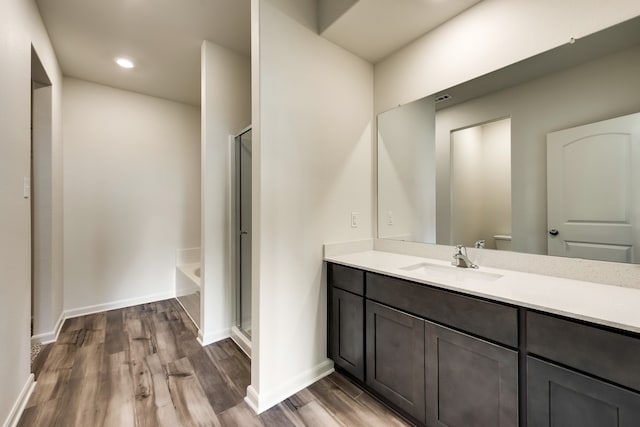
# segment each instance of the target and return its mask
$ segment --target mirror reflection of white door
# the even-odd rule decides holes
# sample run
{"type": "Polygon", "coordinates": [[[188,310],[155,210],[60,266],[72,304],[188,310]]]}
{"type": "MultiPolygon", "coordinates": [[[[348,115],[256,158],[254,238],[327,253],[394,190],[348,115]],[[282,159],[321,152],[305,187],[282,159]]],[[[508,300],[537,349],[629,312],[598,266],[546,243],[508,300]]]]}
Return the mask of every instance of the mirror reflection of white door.
{"type": "Polygon", "coordinates": [[[640,262],[640,255],[635,247],[639,244],[640,206],[640,113],[612,119],[547,134],[548,253],[551,255],[621,262],[640,262]]]}

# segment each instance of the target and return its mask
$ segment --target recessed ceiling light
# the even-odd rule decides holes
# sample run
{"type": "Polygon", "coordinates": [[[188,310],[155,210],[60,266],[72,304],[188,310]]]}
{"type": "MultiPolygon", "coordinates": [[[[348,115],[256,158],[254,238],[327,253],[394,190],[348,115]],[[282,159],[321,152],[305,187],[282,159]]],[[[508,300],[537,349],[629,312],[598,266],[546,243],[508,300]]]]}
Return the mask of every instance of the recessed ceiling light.
{"type": "Polygon", "coordinates": [[[120,57],[115,59],[115,62],[121,67],[131,69],[129,68],[134,68],[135,66],[131,60],[124,58],[120,57]]]}

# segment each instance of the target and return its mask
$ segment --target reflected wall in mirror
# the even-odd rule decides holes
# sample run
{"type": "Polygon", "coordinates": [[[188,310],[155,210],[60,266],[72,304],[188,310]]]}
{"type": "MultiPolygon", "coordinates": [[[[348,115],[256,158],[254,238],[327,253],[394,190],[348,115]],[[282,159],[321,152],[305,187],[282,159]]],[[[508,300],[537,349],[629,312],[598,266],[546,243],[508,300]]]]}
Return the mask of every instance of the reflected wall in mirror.
{"type": "Polygon", "coordinates": [[[435,104],[431,96],[382,114],[378,118],[378,198],[379,238],[385,238],[426,242],[434,242],[436,237],[436,202],[435,123],[435,104]]]}
{"type": "Polygon", "coordinates": [[[449,241],[472,247],[496,249],[498,245],[510,238],[511,232],[511,164],[510,160],[511,130],[511,119],[508,118],[451,132],[450,146],[451,156],[451,236],[449,241]]]}
{"type": "MultiPolygon", "coordinates": [[[[582,197],[582,214],[573,218],[548,219],[547,186],[547,136],[557,132],[640,112],[640,17],[631,20],[476,79],[378,115],[378,237],[450,245],[461,243],[471,247],[477,240],[485,240],[487,248],[503,248],[526,253],[559,255],[627,262],[640,262],[634,244],[617,237],[605,243],[577,236],[563,224],[596,224],[602,220],[598,214],[586,214],[582,197]],[[459,141],[484,132],[475,126],[499,123],[510,132],[510,144],[489,154],[480,151],[481,144],[458,149],[459,141]],[[473,149],[485,160],[470,164],[473,149]],[[486,218],[496,219],[495,224],[487,224],[486,218]],[[565,251],[549,250],[560,245],[565,251]],[[550,230],[559,230],[557,235],[550,234],[550,230]],[[602,251],[605,246],[614,251],[602,251]]],[[[616,224],[607,232],[640,234],[632,224],[635,217],[640,217],[638,188],[629,184],[626,198],[616,213],[616,224]],[[625,222],[633,227],[623,232],[625,222]]],[[[637,162],[640,124],[636,124],[627,132],[627,160],[637,162]]],[[[582,189],[594,202],[600,194],[618,194],[622,192],[621,181],[606,188],[601,187],[591,195],[587,184],[582,189]]],[[[584,173],[577,182],[594,183],[593,171],[603,168],[575,167],[571,173],[584,173]]],[[[603,164],[595,149],[592,154],[580,154],[585,160],[603,164]]],[[[630,174],[620,180],[638,180],[630,174]]],[[[624,170],[624,165],[614,166],[612,170],[624,170]]]]}

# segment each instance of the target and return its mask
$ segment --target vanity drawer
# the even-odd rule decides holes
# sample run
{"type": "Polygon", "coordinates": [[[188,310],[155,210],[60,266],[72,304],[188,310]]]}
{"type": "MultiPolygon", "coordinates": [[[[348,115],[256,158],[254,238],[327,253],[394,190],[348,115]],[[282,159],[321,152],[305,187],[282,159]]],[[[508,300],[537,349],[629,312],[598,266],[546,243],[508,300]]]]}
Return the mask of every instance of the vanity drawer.
{"type": "Polygon", "coordinates": [[[516,308],[461,295],[419,284],[372,273],[366,273],[367,288],[366,297],[376,301],[430,320],[468,332],[493,341],[513,347],[518,347],[518,313],[516,308]]]}
{"type": "Polygon", "coordinates": [[[334,287],[339,288],[358,295],[364,295],[364,271],[336,264],[329,263],[327,269],[328,283],[334,287]]]}
{"type": "Polygon", "coordinates": [[[579,323],[529,311],[527,315],[527,349],[528,353],[537,355],[579,370],[640,391],[640,337],[635,337],[579,323]]]}

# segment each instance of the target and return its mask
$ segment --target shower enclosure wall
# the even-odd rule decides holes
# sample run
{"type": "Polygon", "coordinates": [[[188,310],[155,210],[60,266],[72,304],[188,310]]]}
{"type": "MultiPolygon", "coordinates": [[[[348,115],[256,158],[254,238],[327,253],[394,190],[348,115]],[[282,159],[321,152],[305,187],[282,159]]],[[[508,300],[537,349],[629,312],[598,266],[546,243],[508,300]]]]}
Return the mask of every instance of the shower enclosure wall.
{"type": "Polygon", "coordinates": [[[251,333],[251,243],[252,239],[251,220],[251,210],[252,148],[252,133],[250,127],[235,137],[235,175],[236,183],[235,187],[236,215],[236,311],[236,324],[237,328],[247,342],[250,343],[251,333]]]}

